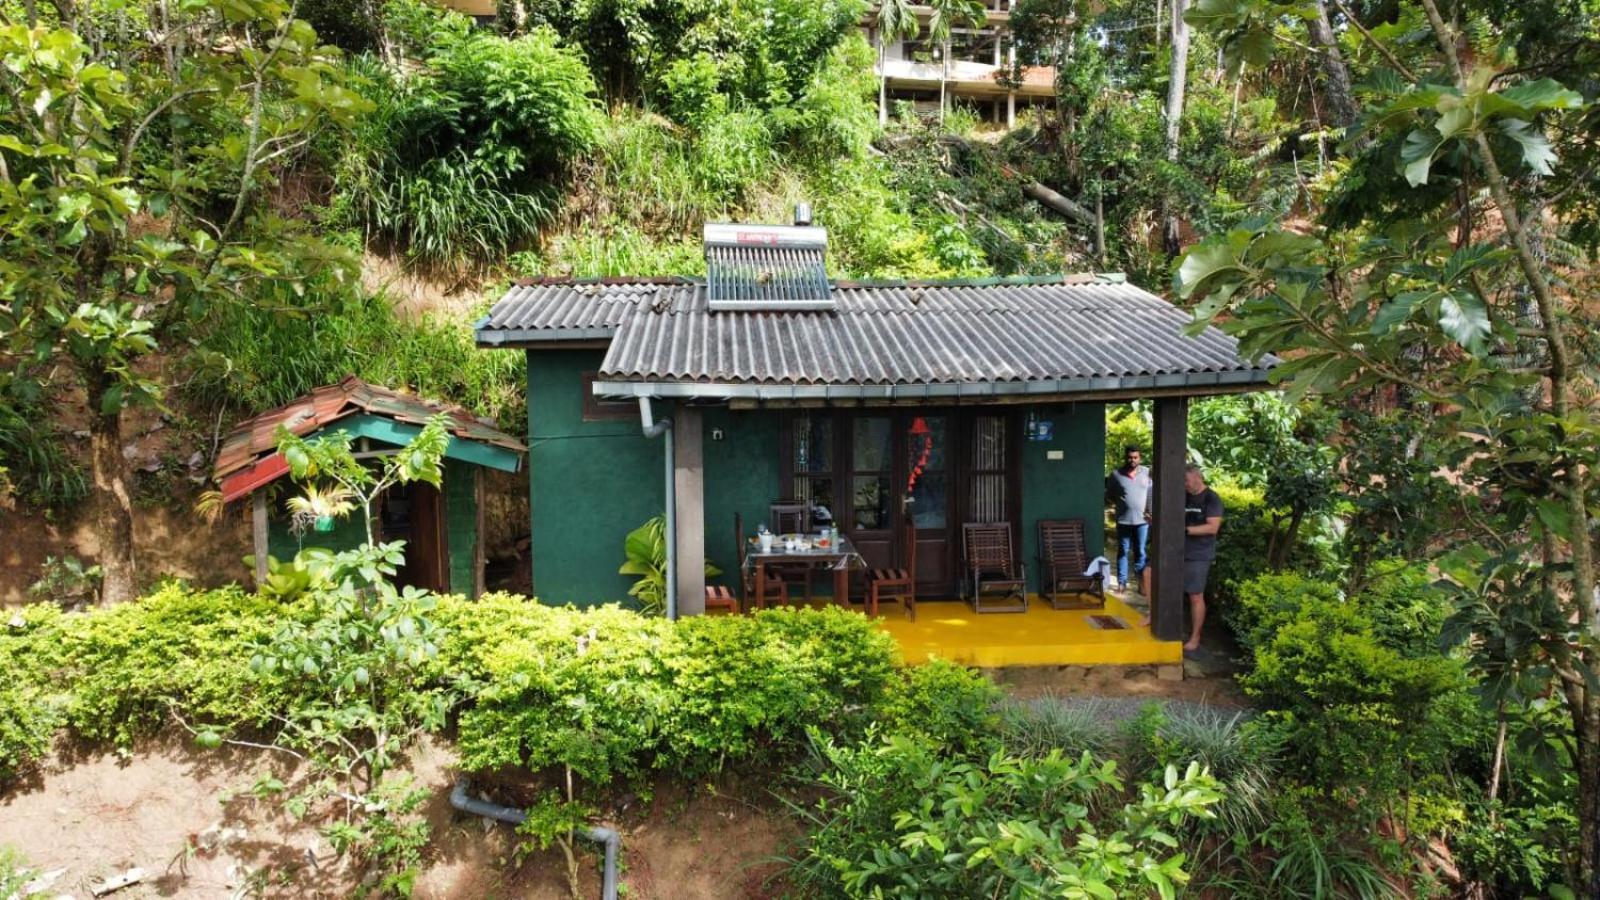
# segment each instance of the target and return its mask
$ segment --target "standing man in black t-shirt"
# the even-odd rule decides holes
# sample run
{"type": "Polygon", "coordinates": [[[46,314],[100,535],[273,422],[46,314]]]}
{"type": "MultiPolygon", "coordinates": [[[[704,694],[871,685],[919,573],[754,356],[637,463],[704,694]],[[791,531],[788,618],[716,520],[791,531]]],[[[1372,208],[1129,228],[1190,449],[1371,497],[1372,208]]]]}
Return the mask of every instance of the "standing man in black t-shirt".
{"type": "Polygon", "coordinates": [[[1206,616],[1205,590],[1211,565],[1217,553],[1217,538],[1223,518],[1224,508],[1219,496],[1207,486],[1199,467],[1190,464],[1185,470],[1185,527],[1183,589],[1188,598],[1193,622],[1191,636],[1184,646],[1186,652],[1199,648],[1202,627],[1206,616]]]}

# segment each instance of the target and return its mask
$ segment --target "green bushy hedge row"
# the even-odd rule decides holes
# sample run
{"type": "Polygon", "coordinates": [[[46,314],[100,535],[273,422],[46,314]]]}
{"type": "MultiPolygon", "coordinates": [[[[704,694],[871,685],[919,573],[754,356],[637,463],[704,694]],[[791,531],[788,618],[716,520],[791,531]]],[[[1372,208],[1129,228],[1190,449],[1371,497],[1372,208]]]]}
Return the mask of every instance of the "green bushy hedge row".
{"type": "MultiPolygon", "coordinates": [[[[862,616],[836,611],[772,611],[748,617],[695,618],[674,624],[611,607],[588,610],[547,607],[520,597],[493,595],[477,601],[442,596],[430,616],[439,633],[438,653],[404,689],[451,698],[459,717],[461,751],[466,766],[572,767],[575,773],[594,780],[642,774],[653,767],[700,774],[731,758],[800,739],[807,727],[840,728],[879,700],[895,674],[892,641],[862,616]]],[[[309,625],[324,615],[313,598],[283,604],[230,588],[203,592],[170,585],[137,602],[73,615],[43,604],[16,611],[0,629],[0,781],[46,753],[58,733],[124,746],[180,717],[198,729],[271,729],[298,704],[321,702],[319,680],[253,671],[249,663],[289,624],[309,625]]]]}

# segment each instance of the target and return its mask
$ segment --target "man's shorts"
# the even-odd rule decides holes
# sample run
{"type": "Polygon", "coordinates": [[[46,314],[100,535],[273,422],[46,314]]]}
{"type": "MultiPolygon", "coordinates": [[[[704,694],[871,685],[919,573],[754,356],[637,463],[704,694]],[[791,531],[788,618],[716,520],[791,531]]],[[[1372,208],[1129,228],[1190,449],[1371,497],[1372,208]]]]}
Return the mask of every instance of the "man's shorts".
{"type": "Polygon", "coordinates": [[[1204,594],[1206,587],[1212,560],[1186,560],[1184,562],[1183,589],[1186,594],[1204,594]]]}

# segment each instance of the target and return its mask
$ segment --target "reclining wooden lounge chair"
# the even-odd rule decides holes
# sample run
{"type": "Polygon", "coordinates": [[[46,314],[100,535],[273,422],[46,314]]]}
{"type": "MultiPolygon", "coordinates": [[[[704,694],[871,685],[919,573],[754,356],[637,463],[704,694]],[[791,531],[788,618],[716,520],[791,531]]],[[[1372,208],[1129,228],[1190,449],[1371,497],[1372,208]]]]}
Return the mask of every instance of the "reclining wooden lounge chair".
{"type": "Polygon", "coordinates": [[[1028,608],[1027,586],[1024,566],[1017,559],[1013,550],[1012,533],[1010,523],[967,523],[963,525],[963,593],[970,589],[969,599],[975,612],[1026,612],[1028,608]],[[1000,605],[985,606],[986,601],[996,602],[1000,605]]]}
{"type": "Polygon", "coordinates": [[[1103,571],[1097,569],[1092,575],[1085,575],[1088,564],[1083,521],[1079,519],[1056,520],[1048,519],[1038,521],[1039,555],[1042,593],[1054,609],[1103,609],[1106,603],[1103,571]]]}

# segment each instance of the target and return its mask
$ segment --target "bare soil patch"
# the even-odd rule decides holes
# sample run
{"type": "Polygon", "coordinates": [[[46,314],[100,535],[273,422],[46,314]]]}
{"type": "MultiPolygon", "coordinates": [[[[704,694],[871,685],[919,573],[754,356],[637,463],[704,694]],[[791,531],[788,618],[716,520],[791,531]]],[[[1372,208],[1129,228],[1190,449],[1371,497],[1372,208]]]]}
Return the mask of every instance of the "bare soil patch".
{"type": "MultiPolygon", "coordinates": [[[[30,780],[0,796],[0,844],[18,849],[34,870],[66,869],[52,889],[57,893],[87,899],[90,885],[135,866],[144,870],[144,880],[113,895],[120,900],[249,896],[316,898],[348,897],[359,883],[359,873],[334,855],[314,824],[288,818],[274,800],[258,800],[248,788],[268,772],[285,779],[292,773],[271,754],[245,749],[202,750],[172,737],[145,743],[127,754],[62,750],[30,780]]],[[[726,898],[775,896],[779,886],[767,883],[782,867],[773,860],[798,833],[767,789],[769,781],[732,775],[695,787],[662,784],[648,803],[630,797],[603,817],[622,832],[622,880],[633,898],[726,898]]],[[[555,850],[519,855],[513,829],[458,813],[448,805],[455,758],[447,746],[428,742],[414,753],[406,770],[433,794],[425,810],[434,837],[414,896],[421,898],[569,898],[564,858],[555,850]]],[[[600,895],[599,853],[580,843],[580,884],[585,898],[600,895]]]]}

